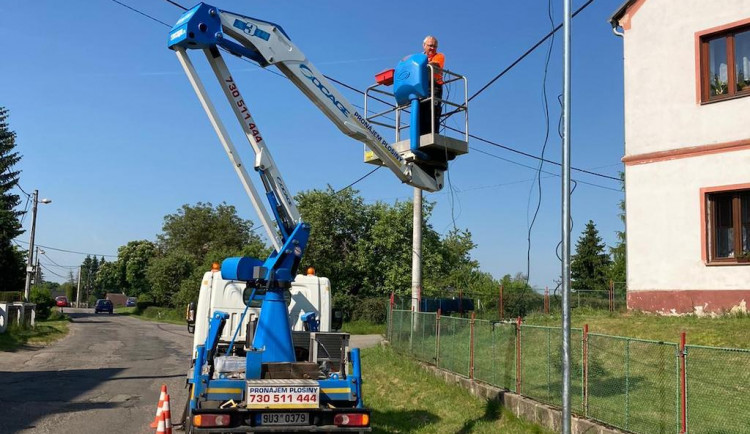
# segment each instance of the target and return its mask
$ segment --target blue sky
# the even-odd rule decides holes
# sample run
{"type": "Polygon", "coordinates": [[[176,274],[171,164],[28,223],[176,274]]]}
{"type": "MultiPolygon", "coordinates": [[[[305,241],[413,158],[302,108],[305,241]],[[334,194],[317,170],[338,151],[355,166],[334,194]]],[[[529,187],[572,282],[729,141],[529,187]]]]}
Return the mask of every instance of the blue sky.
{"type": "MultiPolygon", "coordinates": [[[[4,41],[0,75],[0,105],[10,110],[10,126],[17,134],[17,149],[22,155],[20,185],[28,194],[36,189],[53,203],[39,206],[36,243],[48,247],[41,259],[47,280],[61,281],[86,256],[53,249],[114,256],[118,247],[134,239],[156,240],[165,215],[176,212],[181,205],[206,202],[234,204],[243,218],[258,221],[248,200],[176,58],[166,47],[168,27],[110,0],[61,2],[48,0],[6,0],[0,3],[0,40],[4,41]]],[[[392,67],[405,55],[420,52],[424,35],[437,35],[447,68],[469,77],[469,94],[473,94],[551,30],[547,0],[447,2],[443,0],[363,3],[328,0],[319,2],[218,0],[212,4],[222,9],[279,23],[305,55],[325,74],[362,90],[374,82],[374,74],[392,67]]],[[[527,230],[538,198],[534,178],[538,161],[472,139],[470,153],[452,162],[448,187],[425,198],[437,202],[431,222],[436,230],[445,234],[453,225],[470,230],[477,247],[473,253],[483,269],[497,277],[527,270],[527,230]]],[[[344,135],[288,80],[226,55],[227,62],[291,190],[332,187],[339,190],[373,169],[362,162],[362,145],[344,135]]],[[[622,0],[596,0],[572,21],[572,165],[617,178],[623,154],[623,90],[622,41],[612,33],[607,20],[622,0]]],[[[471,134],[537,156],[541,152],[546,129],[542,92],[546,43],[479,95],[469,104],[471,134]]],[[[561,267],[554,251],[561,235],[560,178],[542,173],[542,203],[532,234],[530,283],[537,287],[553,286],[561,267]]],[[[616,242],[615,231],[622,230],[617,204],[623,198],[618,181],[572,172],[579,184],[572,197],[573,244],[589,219],[594,221],[608,246],[616,242]]],[[[556,131],[561,111],[556,97],[562,93],[562,35],[559,31],[552,52],[547,81],[551,129],[545,159],[561,161],[561,143],[556,131]]],[[[383,168],[355,185],[367,202],[411,200],[412,188],[401,184],[391,172],[383,168]]],[[[117,0],[171,26],[183,11],[163,0],[117,0]]],[[[218,107],[226,105],[207,64],[198,55],[192,56],[218,107]]],[[[551,5],[555,24],[562,22],[563,0],[554,0],[551,5]]],[[[362,95],[339,87],[352,104],[362,106],[362,95]]],[[[239,132],[231,113],[224,109],[226,126],[239,132]]],[[[543,170],[559,174],[560,168],[546,163],[543,170]]],[[[248,149],[237,133],[235,145],[248,149]]],[[[17,239],[26,248],[28,232],[17,239]]],[[[574,11],[585,2],[573,1],[574,11]]],[[[30,214],[23,222],[30,229],[30,214]]]]}

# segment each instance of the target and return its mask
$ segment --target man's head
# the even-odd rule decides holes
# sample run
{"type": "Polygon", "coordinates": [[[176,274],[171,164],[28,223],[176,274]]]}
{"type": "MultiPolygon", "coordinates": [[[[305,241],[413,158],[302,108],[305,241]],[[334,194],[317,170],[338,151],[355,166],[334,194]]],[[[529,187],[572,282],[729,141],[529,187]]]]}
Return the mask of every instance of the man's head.
{"type": "Polygon", "coordinates": [[[428,56],[432,55],[436,53],[438,47],[438,43],[437,39],[433,36],[428,36],[424,38],[423,45],[424,54],[428,55],[428,56]]]}

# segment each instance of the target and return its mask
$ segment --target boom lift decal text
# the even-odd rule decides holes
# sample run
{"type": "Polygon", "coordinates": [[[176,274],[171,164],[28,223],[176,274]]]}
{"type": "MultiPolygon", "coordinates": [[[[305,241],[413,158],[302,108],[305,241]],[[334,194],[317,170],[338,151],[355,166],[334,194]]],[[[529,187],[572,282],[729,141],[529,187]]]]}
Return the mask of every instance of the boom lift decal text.
{"type": "Polygon", "coordinates": [[[227,88],[233,97],[237,106],[244,119],[247,123],[248,131],[250,132],[257,143],[261,143],[262,138],[252,117],[238,89],[231,76],[226,79],[227,88]]]}
{"type": "Polygon", "coordinates": [[[320,81],[313,73],[305,64],[300,64],[300,69],[303,75],[311,81],[320,91],[325,97],[331,100],[335,107],[339,109],[344,115],[344,116],[349,117],[349,112],[347,108],[339,101],[335,97],[320,81]]]}
{"type": "Polygon", "coordinates": [[[380,143],[384,146],[389,153],[395,157],[397,161],[402,162],[403,158],[389,144],[380,135],[377,131],[373,129],[371,125],[357,112],[355,112],[354,116],[380,143]]]}

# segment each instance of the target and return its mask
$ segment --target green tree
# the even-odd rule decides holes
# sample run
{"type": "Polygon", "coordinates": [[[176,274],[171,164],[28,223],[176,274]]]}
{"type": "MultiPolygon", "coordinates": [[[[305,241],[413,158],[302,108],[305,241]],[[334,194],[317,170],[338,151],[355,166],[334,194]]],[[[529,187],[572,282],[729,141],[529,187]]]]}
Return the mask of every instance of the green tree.
{"type": "Polygon", "coordinates": [[[191,257],[197,263],[202,263],[209,252],[221,251],[238,253],[249,246],[259,253],[265,251],[266,247],[258,235],[251,231],[252,222],[239,217],[234,206],[228,205],[223,203],[214,207],[209,203],[199,203],[193,206],[183,205],[177,213],[165,216],[161,234],[157,236],[157,243],[161,252],[166,253],[180,252],[191,257]]]}
{"type": "Polygon", "coordinates": [[[96,285],[108,292],[123,292],[127,293],[126,289],[127,285],[125,280],[124,267],[121,267],[119,260],[112,262],[107,262],[100,265],[96,278],[96,285]]]}
{"type": "Polygon", "coordinates": [[[329,185],[326,190],[314,190],[298,193],[295,198],[303,220],[311,226],[310,238],[302,260],[305,267],[311,266],[315,268],[318,275],[328,277],[332,283],[334,294],[358,294],[364,286],[364,272],[359,257],[359,249],[373,223],[373,217],[369,208],[355,190],[349,188],[336,194],[329,185]]]}
{"type": "Polygon", "coordinates": [[[11,192],[17,186],[20,172],[14,169],[15,165],[20,161],[21,157],[15,150],[15,133],[9,129],[8,120],[8,111],[0,106],[0,277],[0,291],[14,291],[23,288],[25,276],[25,254],[12,244],[12,240],[23,233],[22,227],[19,219],[23,212],[16,210],[21,201],[20,196],[11,192]]]}
{"type": "Polygon", "coordinates": [[[439,279],[439,282],[434,282],[432,286],[443,284],[455,288],[467,289],[472,286],[473,292],[483,292],[487,289],[487,276],[478,271],[479,265],[478,261],[472,259],[470,253],[476,246],[471,237],[471,233],[467,230],[461,230],[454,227],[445,237],[441,243],[441,247],[442,259],[441,264],[436,264],[436,268],[440,270],[435,276],[439,279]]]}
{"type": "Polygon", "coordinates": [[[504,317],[515,317],[519,316],[523,317],[532,311],[539,310],[543,304],[543,296],[535,292],[528,282],[527,276],[520,272],[513,277],[509,274],[504,275],[500,282],[503,286],[504,312],[504,317]]]}
{"type": "Polygon", "coordinates": [[[605,253],[605,245],[600,237],[593,221],[589,220],[583,232],[576,245],[576,251],[571,262],[571,276],[574,288],[584,290],[604,290],[608,288],[608,280],[611,261],[609,255],[605,253]]]}
{"type": "Polygon", "coordinates": [[[164,219],[163,232],[158,237],[158,249],[157,254],[148,266],[146,277],[150,286],[149,294],[155,303],[162,305],[179,306],[195,300],[199,291],[203,274],[210,270],[213,262],[220,262],[229,257],[240,256],[248,256],[265,259],[270,251],[259,236],[252,231],[252,222],[238,217],[235,207],[223,204],[214,207],[209,203],[199,203],[195,206],[183,205],[177,213],[168,215],[164,219]]]}
{"type": "Polygon", "coordinates": [[[86,294],[92,295],[96,298],[103,298],[107,289],[99,284],[99,280],[97,278],[99,270],[99,262],[95,255],[92,259],[91,255],[87,255],[80,266],[82,291],[86,294]]]}
{"type": "MultiPolygon", "coordinates": [[[[626,242],[626,233],[624,228],[623,231],[616,231],[617,240],[617,244],[609,249],[612,256],[612,264],[610,272],[610,278],[615,282],[626,282],[626,276],[627,251],[626,242]]],[[[625,199],[623,198],[619,203],[619,207],[620,211],[619,216],[624,226],[625,226],[626,218],[625,199]]],[[[620,172],[620,177],[623,192],[625,188],[624,176],[624,172],[620,172]]]]}
{"type": "MultiPolygon", "coordinates": [[[[192,256],[183,252],[177,251],[153,259],[146,272],[146,275],[151,287],[150,294],[157,305],[165,305],[176,306],[181,304],[175,297],[180,290],[182,282],[190,277],[197,267],[192,256]]],[[[197,282],[191,280],[191,284],[195,285],[196,295],[200,284],[200,276],[197,282]]]]}
{"type": "MultiPolygon", "coordinates": [[[[131,296],[139,296],[148,292],[150,286],[146,276],[146,271],[150,263],[157,253],[156,245],[152,242],[147,240],[129,241],[125,246],[119,247],[117,260],[98,265],[99,271],[94,275],[96,286],[103,292],[121,292],[131,296]]],[[[82,286],[85,281],[87,264],[84,260],[84,270],[82,274],[82,286]]],[[[87,257],[89,266],[93,266],[93,260],[87,257]]],[[[84,292],[82,300],[88,299],[84,292]]]]}
{"type": "MultiPolygon", "coordinates": [[[[413,238],[413,202],[397,202],[393,205],[378,202],[372,206],[372,215],[373,223],[367,235],[366,242],[360,245],[361,259],[366,270],[365,281],[368,295],[383,295],[393,292],[400,295],[411,295],[411,281],[413,238]]],[[[440,236],[429,222],[434,206],[433,202],[423,201],[422,248],[423,295],[432,294],[448,286],[443,279],[446,274],[445,250],[441,242],[440,236]]]]}
{"type": "MultiPolygon", "coordinates": [[[[348,189],[336,194],[330,187],[325,190],[314,190],[300,193],[296,197],[303,219],[311,225],[311,235],[303,263],[315,267],[319,275],[329,277],[334,287],[334,297],[341,302],[343,297],[352,297],[364,295],[386,295],[391,291],[408,296],[411,292],[411,276],[413,221],[413,205],[411,201],[391,204],[379,202],[367,206],[356,190],[348,189]]],[[[423,207],[422,259],[423,279],[423,295],[433,295],[450,286],[459,286],[468,290],[467,286],[475,283],[487,286],[485,276],[478,274],[478,263],[471,259],[470,252],[475,246],[468,231],[455,229],[442,239],[429,222],[435,204],[425,200],[423,207]]],[[[352,300],[345,303],[356,303],[352,300]]]]}

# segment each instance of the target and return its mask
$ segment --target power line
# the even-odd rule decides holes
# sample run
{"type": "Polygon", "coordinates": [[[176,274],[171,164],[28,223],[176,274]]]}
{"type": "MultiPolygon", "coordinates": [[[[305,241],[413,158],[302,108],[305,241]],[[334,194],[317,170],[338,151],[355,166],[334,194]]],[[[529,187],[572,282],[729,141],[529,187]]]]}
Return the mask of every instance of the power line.
{"type": "Polygon", "coordinates": [[[164,0],[167,2],[180,8],[184,11],[187,11],[188,9],[180,4],[172,0],[164,0]]]}
{"type": "MultiPolygon", "coordinates": [[[[544,156],[548,144],[550,131],[550,116],[547,92],[547,81],[548,71],[551,55],[555,40],[553,33],[546,56],[543,75],[542,92],[543,104],[545,119],[545,135],[537,171],[535,175],[538,193],[537,198],[537,202],[533,217],[528,227],[527,236],[527,265],[526,282],[527,286],[530,279],[531,261],[531,253],[532,243],[531,238],[534,225],[541,207],[543,189],[542,191],[541,173],[544,163],[544,156]]],[[[552,14],[552,5],[551,0],[548,0],[548,18],[551,25],[554,25],[552,14]]],[[[532,184],[527,203],[527,220],[528,218],[529,208],[533,186],[532,184]]]]}
{"type": "Polygon", "coordinates": [[[29,198],[32,196],[24,190],[20,185],[19,183],[16,183],[16,186],[29,198]]]}
{"type": "Polygon", "coordinates": [[[349,188],[368,177],[370,175],[382,167],[383,166],[377,166],[372,170],[355,181],[351,183],[345,187],[335,192],[334,194],[337,194],[349,188]]]}
{"type": "MultiPolygon", "coordinates": [[[[548,39],[562,27],[561,23],[545,36],[507,67],[492,79],[484,86],[467,100],[470,101],[477,96],[514,67],[522,60],[537,48],[548,39]]],[[[587,2],[575,11],[572,15],[573,18],[595,0],[588,0],[587,2]]]]}
{"type": "Polygon", "coordinates": [[[67,278],[66,276],[63,276],[53,271],[44,265],[45,264],[40,263],[39,266],[51,274],[64,279],[68,279],[67,278]]]}
{"type": "Polygon", "coordinates": [[[78,265],[72,266],[64,266],[57,263],[50,257],[45,253],[47,252],[40,253],[45,256],[45,258],[54,264],[54,266],[56,266],[62,268],[76,268],[80,267],[78,265]]]}
{"type": "MultiPolygon", "coordinates": [[[[74,251],[65,249],[58,248],[36,244],[40,247],[46,249],[63,252],[84,255],[96,256],[111,257],[118,257],[117,255],[105,254],[94,253],[74,251]]],[[[20,239],[20,243],[28,244],[29,243],[20,239]]],[[[17,245],[19,241],[14,240],[17,245]]]]}
{"type": "MultiPolygon", "coordinates": [[[[500,160],[536,171],[537,171],[537,168],[513,161],[490,153],[473,147],[468,147],[473,150],[500,160]]],[[[619,193],[623,193],[621,189],[617,189],[579,180],[576,180],[576,182],[607,190],[614,191],[619,193]]],[[[558,177],[561,175],[559,174],[542,170],[541,172],[553,176],[558,177]]]]}
{"type": "Polygon", "coordinates": [[[152,16],[132,7],[117,0],[111,0],[114,2],[130,10],[148,18],[154,21],[164,25],[171,28],[173,26],[171,26],[165,22],[158,19],[152,16]]]}
{"type": "MultiPolygon", "coordinates": [[[[561,163],[543,158],[538,156],[521,151],[515,149],[477,136],[469,133],[469,137],[474,139],[499,148],[540,161],[561,167],[561,163]]],[[[615,177],[588,170],[571,167],[572,170],[607,179],[618,181],[620,181],[620,178],[615,177]]],[[[456,132],[463,133],[461,130],[446,126],[446,128],[456,132]]]]}

